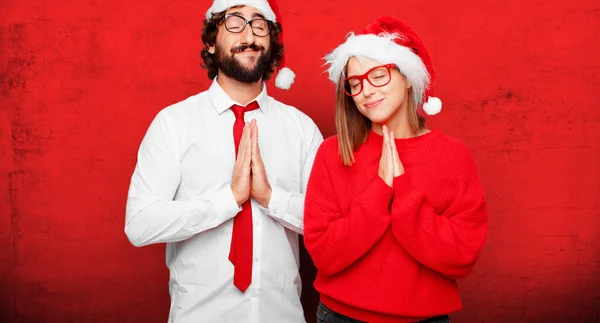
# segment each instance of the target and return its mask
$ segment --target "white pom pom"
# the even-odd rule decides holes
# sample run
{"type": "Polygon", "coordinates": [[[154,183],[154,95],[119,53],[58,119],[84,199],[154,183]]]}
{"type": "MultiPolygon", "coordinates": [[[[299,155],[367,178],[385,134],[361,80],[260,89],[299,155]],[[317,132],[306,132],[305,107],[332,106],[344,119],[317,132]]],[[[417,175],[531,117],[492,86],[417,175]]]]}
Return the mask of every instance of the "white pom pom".
{"type": "Polygon", "coordinates": [[[434,115],[440,112],[442,108],[442,103],[440,99],[436,97],[428,97],[428,101],[423,105],[423,109],[426,114],[430,115],[434,115]]]}
{"type": "Polygon", "coordinates": [[[285,67],[278,71],[278,73],[275,82],[276,87],[282,89],[288,90],[294,82],[295,74],[292,70],[286,67],[285,67]]]}

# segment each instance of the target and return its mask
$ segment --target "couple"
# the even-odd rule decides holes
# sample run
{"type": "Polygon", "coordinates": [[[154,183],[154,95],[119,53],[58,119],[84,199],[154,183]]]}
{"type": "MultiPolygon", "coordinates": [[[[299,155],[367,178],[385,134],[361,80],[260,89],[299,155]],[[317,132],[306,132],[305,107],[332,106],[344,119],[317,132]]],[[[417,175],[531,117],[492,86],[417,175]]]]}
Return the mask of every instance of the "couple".
{"type": "Polygon", "coordinates": [[[441,110],[441,101],[433,96],[433,67],[427,51],[418,36],[399,20],[387,17],[376,19],[357,35],[351,34],[346,41],[326,57],[330,79],[337,85],[336,136],[324,140],[315,123],[303,113],[268,96],[263,82],[277,72],[276,87],[289,88],[295,75],[284,64],[281,15],[275,0],[215,0],[207,12],[202,37],[204,66],[213,82],[208,90],[159,111],[142,141],[129,190],[125,232],[135,247],[165,242],[171,300],[169,322],[178,323],[264,323],[287,323],[306,322],[300,301],[299,248],[298,234],[304,234],[305,245],[318,270],[315,286],[322,296],[316,315],[320,322],[450,322],[447,315],[462,308],[455,279],[470,273],[486,238],[488,216],[483,190],[471,153],[463,144],[436,130],[428,130],[418,109],[433,115],[441,110]]]}

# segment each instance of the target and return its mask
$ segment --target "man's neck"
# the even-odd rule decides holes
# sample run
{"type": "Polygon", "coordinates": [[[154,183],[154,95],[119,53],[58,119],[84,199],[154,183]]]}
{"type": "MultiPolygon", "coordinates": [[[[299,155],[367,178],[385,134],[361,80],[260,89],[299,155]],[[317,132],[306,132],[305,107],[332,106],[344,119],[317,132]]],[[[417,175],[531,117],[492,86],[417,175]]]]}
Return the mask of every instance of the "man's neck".
{"type": "Polygon", "coordinates": [[[243,105],[247,105],[261,93],[262,89],[262,79],[252,84],[240,82],[232,78],[225,75],[219,71],[218,75],[217,82],[229,97],[233,100],[243,105]]]}

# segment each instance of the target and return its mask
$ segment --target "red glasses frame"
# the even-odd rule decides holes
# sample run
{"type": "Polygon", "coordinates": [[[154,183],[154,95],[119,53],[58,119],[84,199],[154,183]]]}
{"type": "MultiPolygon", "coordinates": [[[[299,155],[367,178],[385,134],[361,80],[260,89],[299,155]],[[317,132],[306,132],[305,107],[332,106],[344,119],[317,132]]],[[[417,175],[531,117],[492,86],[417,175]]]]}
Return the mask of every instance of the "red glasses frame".
{"type": "Polygon", "coordinates": [[[390,69],[396,65],[394,64],[386,64],[384,65],[376,66],[370,69],[365,73],[361,75],[352,76],[344,79],[345,84],[344,87],[344,91],[347,95],[352,97],[356,96],[362,92],[364,87],[363,85],[365,78],[373,87],[382,87],[388,84],[391,80],[391,73],[390,69]],[[384,66],[387,70],[389,77],[388,81],[385,83],[380,85],[376,85],[372,83],[368,76],[371,72],[384,66]],[[348,81],[354,79],[359,79],[361,86],[360,91],[354,94],[350,90],[348,81]]]}

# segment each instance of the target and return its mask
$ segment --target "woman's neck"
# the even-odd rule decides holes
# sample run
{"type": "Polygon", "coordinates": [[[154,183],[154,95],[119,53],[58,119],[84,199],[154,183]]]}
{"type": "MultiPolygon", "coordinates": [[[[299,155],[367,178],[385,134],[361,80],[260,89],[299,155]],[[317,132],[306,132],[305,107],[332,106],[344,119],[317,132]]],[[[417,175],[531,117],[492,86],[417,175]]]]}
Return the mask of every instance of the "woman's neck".
{"type": "Polygon", "coordinates": [[[416,137],[429,132],[429,130],[425,128],[416,129],[412,127],[409,121],[408,112],[409,107],[408,104],[404,104],[399,110],[386,121],[383,123],[373,123],[371,129],[376,133],[380,135],[384,135],[382,129],[383,125],[387,126],[388,130],[391,131],[396,139],[404,139],[416,137]]]}
{"type": "Polygon", "coordinates": [[[382,128],[385,124],[389,130],[389,131],[393,132],[394,137],[401,139],[410,138],[414,137],[418,135],[408,122],[402,123],[388,122],[384,124],[379,124],[373,123],[372,130],[379,135],[383,135],[383,131],[382,128]]]}

